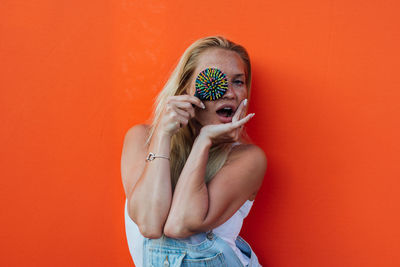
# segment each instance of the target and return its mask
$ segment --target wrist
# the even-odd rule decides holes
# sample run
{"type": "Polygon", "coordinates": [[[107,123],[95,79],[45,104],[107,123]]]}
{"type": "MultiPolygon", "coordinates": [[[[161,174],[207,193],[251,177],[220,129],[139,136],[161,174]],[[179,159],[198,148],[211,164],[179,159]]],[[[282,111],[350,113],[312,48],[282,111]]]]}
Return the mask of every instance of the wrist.
{"type": "Polygon", "coordinates": [[[172,135],[172,134],[169,133],[164,131],[157,128],[156,128],[153,135],[156,139],[171,139],[172,135]]]}
{"type": "Polygon", "coordinates": [[[150,144],[148,148],[148,152],[151,153],[158,155],[169,156],[170,152],[171,140],[171,136],[164,132],[156,129],[151,138],[151,140],[150,144]]]}
{"type": "Polygon", "coordinates": [[[195,140],[194,144],[201,144],[201,146],[210,148],[212,145],[212,141],[209,137],[204,134],[203,135],[200,131],[200,133],[195,140]]]}

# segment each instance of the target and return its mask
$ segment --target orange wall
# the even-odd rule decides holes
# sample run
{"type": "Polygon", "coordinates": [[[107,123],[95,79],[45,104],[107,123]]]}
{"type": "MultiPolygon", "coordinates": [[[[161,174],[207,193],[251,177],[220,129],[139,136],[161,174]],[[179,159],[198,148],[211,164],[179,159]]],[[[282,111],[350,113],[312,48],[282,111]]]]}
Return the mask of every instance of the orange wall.
{"type": "Polygon", "coordinates": [[[124,234],[123,213],[124,195],[120,177],[119,162],[124,132],[134,124],[145,122],[149,117],[153,100],[186,47],[195,40],[206,35],[221,34],[244,45],[250,52],[254,70],[253,89],[249,110],[257,114],[248,126],[250,136],[267,152],[269,164],[265,181],[241,233],[251,244],[263,265],[276,267],[379,266],[391,267],[400,266],[400,209],[398,156],[400,152],[399,130],[400,98],[399,52],[400,42],[398,11],[400,7],[397,1],[277,1],[202,1],[189,4],[185,1],[19,1],[3,0],[0,5],[0,123],[1,170],[0,199],[0,266],[132,266],[124,234]]]}

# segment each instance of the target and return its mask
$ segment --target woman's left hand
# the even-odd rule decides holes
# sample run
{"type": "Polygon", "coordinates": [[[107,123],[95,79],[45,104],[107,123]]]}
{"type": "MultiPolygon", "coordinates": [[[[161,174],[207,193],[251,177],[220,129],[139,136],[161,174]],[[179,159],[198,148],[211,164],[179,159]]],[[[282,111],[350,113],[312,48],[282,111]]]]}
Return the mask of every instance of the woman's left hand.
{"type": "Polygon", "coordinates": [[[200,135],[199,133],[198,139],[204,138],[208,140],[213,144],[224,143],[229,143],[238,141],[242,130],[242,126],[250,120],[256,113],[249,114],[243,118],[241,118],[243,114],[244,109],[246,100],[243,100],[240,104],[233,117],[232,122],[220,124],[212,125],[207,125],[201,128],[200,135]]]}

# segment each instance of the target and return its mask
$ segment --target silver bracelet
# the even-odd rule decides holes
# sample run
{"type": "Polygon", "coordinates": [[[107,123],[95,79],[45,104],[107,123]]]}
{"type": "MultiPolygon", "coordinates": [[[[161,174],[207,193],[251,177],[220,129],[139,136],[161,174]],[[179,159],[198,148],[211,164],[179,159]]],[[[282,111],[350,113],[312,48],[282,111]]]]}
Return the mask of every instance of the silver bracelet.
{"type": "Polygon", "coordinates": [[[156,158],[164,158],[169,160],[171,159],[167,156],[161,155],[157,155],[154,153],[150,152],[146,159],[144,159],[148,162],[152,161],[156,158]]]}

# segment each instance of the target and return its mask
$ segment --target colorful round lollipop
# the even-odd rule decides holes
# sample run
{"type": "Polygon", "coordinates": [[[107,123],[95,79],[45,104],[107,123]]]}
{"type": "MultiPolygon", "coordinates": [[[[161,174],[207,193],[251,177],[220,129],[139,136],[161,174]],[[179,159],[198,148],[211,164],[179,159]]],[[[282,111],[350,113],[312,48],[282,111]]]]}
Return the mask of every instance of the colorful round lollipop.
{"type": "Polygon", "coordinates": [[[195,84],[196,91],[195,96],[202,100],[216,100],[220,98],[224,95],[228,88],[228,82],[225,74],[221,70],[214,68],[207,68],[201,72],[197,77],[195,84]]]}

